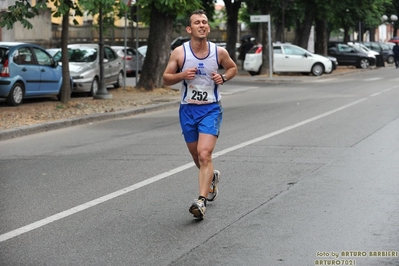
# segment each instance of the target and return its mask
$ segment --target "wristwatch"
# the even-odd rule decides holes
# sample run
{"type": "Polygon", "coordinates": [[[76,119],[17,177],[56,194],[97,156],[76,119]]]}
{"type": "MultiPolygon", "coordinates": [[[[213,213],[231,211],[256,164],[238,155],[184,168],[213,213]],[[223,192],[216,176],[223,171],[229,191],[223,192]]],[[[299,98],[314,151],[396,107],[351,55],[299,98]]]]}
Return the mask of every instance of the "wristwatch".
{"type": "Polygon", "coordinates": [[[223,83],[227,82],[227,78],[225,74],[220,74],[222,78],[223,82],[223,83]]]}

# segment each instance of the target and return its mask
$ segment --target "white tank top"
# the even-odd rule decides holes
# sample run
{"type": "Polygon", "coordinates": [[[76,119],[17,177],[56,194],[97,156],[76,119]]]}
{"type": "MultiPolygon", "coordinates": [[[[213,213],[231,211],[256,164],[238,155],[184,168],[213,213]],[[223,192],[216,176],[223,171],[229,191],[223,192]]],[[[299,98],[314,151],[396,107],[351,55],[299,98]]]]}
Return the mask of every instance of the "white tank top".
{"type": "Polygon", "coordinates": [[[218,87],[211,78],[212,76],[212,72],[217,72],[219,67],[218,62],[217,45],[208,41],[208,48],[209,52],[207,56],[203,58],[196,57],[193,52],[190,45],[191,41],[183,43],[184,55],[184,59],[181,71],[183,71],[189,68],[197,68],[196,76],[191,80],[182,80],[181,97],[181,104],[208,104],[218,102],[220,101],[221,97],[218,87]]]}

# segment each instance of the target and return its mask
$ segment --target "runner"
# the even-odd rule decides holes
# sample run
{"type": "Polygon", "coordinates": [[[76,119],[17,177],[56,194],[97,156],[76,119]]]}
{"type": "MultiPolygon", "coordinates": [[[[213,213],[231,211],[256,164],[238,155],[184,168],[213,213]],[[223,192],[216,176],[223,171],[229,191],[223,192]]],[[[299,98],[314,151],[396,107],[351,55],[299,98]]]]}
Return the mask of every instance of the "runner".
{"type": "Polygon", "coordinates": [[[179,113],[181,128],[189,151],[198,169],[199,196],[192,204],[189,210],[195,218],[202,219],[205,213],[207,201],[212,201],[218,196],[218,184],[221,173],[213,168],[212,153],[219,135],[223,111],[221,104],[220,85],[233,78],[237,73],[237,67],[225,49],[207,40],[210,29],[205,11],[197,10],[189,16],[186,30],[191,36],[190,40],[173,50],[163,76],[164,82],[167,86],[182,82],[181,93],[181,103],[179,113]],[[219,65],[223,66],[225,70],[223,74],[218,73],[219,65]]]}

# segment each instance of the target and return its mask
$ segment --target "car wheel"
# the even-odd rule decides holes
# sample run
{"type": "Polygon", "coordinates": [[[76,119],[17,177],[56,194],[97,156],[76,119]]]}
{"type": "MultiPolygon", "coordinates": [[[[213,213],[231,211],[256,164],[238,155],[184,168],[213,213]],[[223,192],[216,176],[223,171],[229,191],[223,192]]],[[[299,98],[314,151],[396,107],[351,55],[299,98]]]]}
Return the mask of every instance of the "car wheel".
{"type": "Polygon", "coordinates": [[[394,62],[394,56],[388,56],[387,61],[388,64],[393,64],[394,62]]]}
{"type": "Polygon", "coordinates": [[[98,91],[99,83],[97,78],[94,78],[93,82],[92,83],[90,94],[90,96],[94,96],[96,95],[98,91]]]}
{"type": "Polygon", "coordinates": [[[251,76],[257,75],[257,72],[253,71],[248,71],[251,76]]]}
{"type": "Polygon", "coordinates": [[[365,58],[361,58],[359,61],[358,68],[366,69],[369,68],[369,60],[365,58]]]}
{"type": "Polygon", "coordinates": [[[17,106],[21,104],[23,99],[24,93],[24,87],[22,83],[18,82],[16,82],[10,91],[10,92],[7,98],[7,104],[13,106],[17,106]]]}
{"type": "Polygon", "coordinates": [[[117,81],[114,85],[115,88],[123,87],[124,83],[124,76],[122,71],[120,72],[119,72],[118,76],[117,81]]]}
{"type": "Polygon", "coordinates": [[[311,73],[315,76],[319,76],[323,74],[324,70],[324,66],[322,64],[318,63],[317,63],[313,65],[311,71],[311,73]]]}

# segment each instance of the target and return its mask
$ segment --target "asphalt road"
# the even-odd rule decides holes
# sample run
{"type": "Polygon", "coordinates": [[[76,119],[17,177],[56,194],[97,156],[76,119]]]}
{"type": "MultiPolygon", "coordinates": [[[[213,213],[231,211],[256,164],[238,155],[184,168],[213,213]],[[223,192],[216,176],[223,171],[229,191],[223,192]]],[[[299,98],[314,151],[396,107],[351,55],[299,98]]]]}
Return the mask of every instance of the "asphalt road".
{"type": "Polygon", "coordinates": [[[391,67],[340,76],[309,77],[276,83],[242,76],[224,85],[225,92],[222,101],[225,112],[221,135],[214,153],[215,167],[221,171],[220,196],[208,206],[205,220],[195,221],[187,210],[197,196],[197,172],[192,163],[180,132],[176,108],[120,119],[92,123],[0,141],[1,192],[0,197],[0,265],[261,265],[399,265],[399,192],[399,144],[399,81],[398,70],[391,67]]]}

